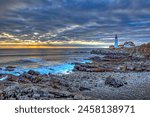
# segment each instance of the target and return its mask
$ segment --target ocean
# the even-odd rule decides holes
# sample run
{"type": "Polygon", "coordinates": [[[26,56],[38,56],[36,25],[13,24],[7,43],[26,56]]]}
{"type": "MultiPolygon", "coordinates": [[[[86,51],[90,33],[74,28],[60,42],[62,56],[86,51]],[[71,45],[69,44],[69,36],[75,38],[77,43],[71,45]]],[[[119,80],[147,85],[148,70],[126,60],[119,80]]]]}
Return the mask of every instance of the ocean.
{"type": "Polygon", "coordinates": [[[90,54],[91,48],[72,48],[58,49],[53,49],[49,48],[51,49],[0,49],[0,74],[12,74],[17,76],[21,74],[30,70],[34,70],[39,72],[42,74],[50,74],[48,73],[55,74],[65,74],[69,73],[73,70],[75,61],[76,62],[83,63],[88,62],[92,62],[89,60],[87,60],[89,57],[94,56],[90,54]],[[13,71],[9,71],[5,70],[7,66],[13,66],[17,68],[13,71]]]}

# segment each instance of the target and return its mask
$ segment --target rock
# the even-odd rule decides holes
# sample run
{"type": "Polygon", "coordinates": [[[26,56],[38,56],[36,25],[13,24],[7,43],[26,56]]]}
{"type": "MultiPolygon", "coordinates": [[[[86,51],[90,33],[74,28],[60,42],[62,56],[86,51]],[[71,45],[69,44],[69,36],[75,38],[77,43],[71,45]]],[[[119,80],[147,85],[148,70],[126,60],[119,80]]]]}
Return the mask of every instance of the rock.
{"type": "Polygon", "coordinates": [[[42,76],[38,75],[39,76],[35,75],[32,75],[28,73],[23,73],[23,74],[19,76],[19,81],[22,82],[28,82],[37,83],[42,80],[42,76]]]}
{"type": "Polygon", "coordinates": [[[7,71],[14,71],[16,67],[12,66],[8,66],[4,69],[7,71]]]}
{"type": "Polygon", "coordinates": [[[96,61],[96,62],[104,60],[100,57],[98,56],[96,56],[89,59],[95,61],[96,61]]]}
{"type": "Polygon", "coordinates": [[[40,99],[40,94],[34,94],[32,97],[35,99],[40,99]]]}
{"type": "Polygon", "coordinates": [[[145,68],[144,70],[141,66],[137,66],[136,68],[135,66],[135,71],[137,72],[141,72],[145,70],[145,68]]]}
{"type": "Polygon", "coordinates": [[[48,94],[48,98],[54,98],[56,96],[53,94],[48,94]]]}
{"type": "Polygon", "coordinates": [[[74,96],[74,100],[85,100],[86,98],[82,95],[77,94],[74,96]]]}
{"type": "Polygon", "coordinates": [[[122,66],[121,65],[119,69],[123,72],[126,72],[127,70],[127,66],[125,65],[122,66]]]}
{"type": "Polygon", "coordinates": [[[90,90],[90,88],[84,87],[80,87],[79,90],[82,91],[90,90]]]}
{"type": "Polygon", "coordinates": [[[89,72],[110,72],[115,71],[113,69],[103,68],[94,68],[89,70],[91,71],[89,72]]]}
{"type": "Polygon", "coordinates": [[[131,71],[135,70],[135,67],[132,65],[128,65],[127,68],[127,70],[131,71]]]}
{"type": "Polygon", "coordinates": [[[101,48],[99,49],[93,50],[92,49],[91,54],[95,54],[106,55],[127,55],[129,54],[125,51],[127,50],[121,49],[116,50],[118,49],[115,50],[113,49],[114,50],[105,48],[101,48]]]}
{"type": "Polygon", "coordinates": [[[0,100],[4,99],[4,95],[2,90],[0,90],[0,100]]]}
{"type": "Polygon", "coordinates": [[[40,89],[36,92],[42,97],[48,97],[49,95],[49,90],[47,89],[40,89]]]}
{"type": "Polygon", "coordinates": [[[56,91],[58,92],[54,91],[49,91],[50,94],[54,94],[54,97],[57,98],[71,98],[75,96],[71,93],[67,91],[56,91]]]}
{"type": "Polygon", "coordinates": [[[18,98],[21,94],[21,90],[19,86],[17,85],[12,85],[14,86],[9,86],[5,89],[4,90],[3,92],[6,99],[9,98],[16,98],[17,100],[17,96],[18,98]]]}
{"type": "Polygon", "coordinates": [[[27,96],[21,96],[17,99],[20,100],[29,100],[31,99],[27,96]]]}
{"type": "Polygon", "coordinates": [[[95,65],[88,65],[84,64],[86,65],[77,65],[76,64],[75,69],[79,71],[92,72],[112,72],[113,70],[114,69],[106,68],[99,67],[95,65]]]}
{"type": "Polygon", "coordinates": [[[81,66],[82,65],[77,65],[73,68],[76,70],[81,71],[86,71],[86,68],[81,66]]]}
{"type": "Polygon", "coordinates": [[[138,46],[133,48],[127,49],[128,53],[133,57],[144,58],[150,59],[150,43],[146,43],[148,44],[144,44],[140,46],[138,46]]]}
{"type": "Polygon", "coordinates": [[[18,77],[16,76],[10,75],[6,75],[8,76],[7,80],[10,81],[17,82],[18,81],[18,77]]]}
{"type": "Polygon", "coordinates": [[[106,85],[107,85],[117,88],[122,87],[125,83],[126,85],[126,83],[120,80],[109,77],[107,79],[106,77],[105,84],[106,85]]]}
{"type": "Polygon", "coordinates": [[[32,75],[27,73],[24,73],[21,75],[23,78],[32,79],[32,75]]]}
{"type": "Polygon", "coordinates": [[[149,65],[146,69],[146,71],[150,71],[150,67],[149,65]]]}
{"type": "Polygon", "coordinates": [[[129,57],[125,55],[107,55],[105,56],[104,57],[104,58],[111,59],[124,59],[129,57]]]}
{"type": "Polygon", "coordinates": [[[27,94],[32,94],[33,93],[33,89],[31,88],[24,88],[22,93],[26,95],[27,94]]]}
{"type": "Polygon", "coordinates": [[[16,100],[16,98],[8,98],[8,100],[16,100]]]}
{"type": "Polygon", "coordinates": [[[88,81],[84,80],[86,81],[83,81],[81,82],[79,90],[81,91],[90,90],[90,86],[88,85],[90,85],[88,81]]]}
{"type": "Polygon", "coordinates": [[[40,73],[33,70],[29,70],[28,73],[28,74],[32,75],[36,75],[36,76],[40,75],[40,73]]]}

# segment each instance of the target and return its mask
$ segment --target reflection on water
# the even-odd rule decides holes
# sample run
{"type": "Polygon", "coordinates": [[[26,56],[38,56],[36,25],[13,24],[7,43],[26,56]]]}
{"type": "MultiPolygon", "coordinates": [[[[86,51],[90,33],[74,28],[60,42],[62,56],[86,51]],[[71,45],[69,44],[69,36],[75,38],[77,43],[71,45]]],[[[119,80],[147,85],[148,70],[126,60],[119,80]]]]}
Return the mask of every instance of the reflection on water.
{"type": "Polygon", "coordinates": [[[14,70],[16,71],[7,72],[9,71],[0,70],[0,73],[6,73],[18,75],[21,73],[25,72],[23,71],[27,71],[30,69],[34,69],[32,70],[38,71],[42,74],[46,74],[51,73],[55,74],[62,73],[67,73],[71,71],[74,67],[74,65],[70,63],[79,62],[90,62],[84,59],[89,58],[91,49],[11,49],[0,49],[0,67],[3,68],[7,66],[14,66],[18,67],[14,70]]]}

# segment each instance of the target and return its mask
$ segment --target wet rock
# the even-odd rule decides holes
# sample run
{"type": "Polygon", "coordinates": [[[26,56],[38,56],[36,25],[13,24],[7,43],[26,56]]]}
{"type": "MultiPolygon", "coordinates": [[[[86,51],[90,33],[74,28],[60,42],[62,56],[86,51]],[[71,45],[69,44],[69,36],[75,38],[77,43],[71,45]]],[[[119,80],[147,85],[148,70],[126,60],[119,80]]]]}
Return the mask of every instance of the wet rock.
{"type": "Polygon", "coordinates": [[[97,65],[93,66],[95,65],[78,65],[74,67],[76,68],[75,69],[79,71],[92,72],[112,72],[113,70],[114,69],[106,68],[104,66],[104,68],[96,66],[97,65]]]}
{"type": "Polygon", "coordinates": [[[36,76],[40,75],[40,73],[33,70],[29,70],[28,73],[28,74],[32,75],[36,75],[36,76]]]}
{"type": "Polygon", "coordinates": [[[42,76],[38,75],[39,76],[35,75],[37,76],[33,75],[32,75],[28,73],[23,73],[23,74],[19,76],[19,81],[22,82],[28,82],[37,83],[42,80],[42,76]]]}
{"type": "Polygon", "coordinates": [[[0,81],[4,81],[8,79],[8,75],[1,74],[0,77],[0,81]]]}
{"type": "Polygon", "coordinates": [[[81,71],[86,71],[86,68],[81,66],[82,65],[77,65],[73,68],[76,70],[81,71]]]}
{"type": "Polygon", "coordinates": [[[10,81],[17,82],[18,81],[18,77],[16,76],[11,75],[7,75],[7,80],[10,81]]]}
{"type": "Polygon", "coordinates": [[[8,66],[4,69],[7,71],[14,71],[16,67],[12,66],[8,66]]]}
{"type": "Polygon", "coordinates": [[[126,82],[124,82],[121,80],[116,79],[109,77],[107,79],[106,77],[105,84],[106,85],[107,85],[117,88],[124,86],[125,83],[126,85],[126,82]]]}

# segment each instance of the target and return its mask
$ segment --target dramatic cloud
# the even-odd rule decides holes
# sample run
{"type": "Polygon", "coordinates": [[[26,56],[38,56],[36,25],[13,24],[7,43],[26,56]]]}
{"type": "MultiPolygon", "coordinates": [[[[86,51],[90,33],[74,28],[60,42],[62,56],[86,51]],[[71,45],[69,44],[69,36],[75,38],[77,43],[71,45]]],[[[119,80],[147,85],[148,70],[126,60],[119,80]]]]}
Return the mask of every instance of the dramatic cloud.
{"type": "Polygon", "coordinates": [[[26,41],[37,42],[46,43],[63,44],[67,42],[68,44],[73,45],[73,43],[76,45],[87,45],[89,41],[89,45],[103,44],[107,45],[108,44],[112,44],[114,39],[114,35],[116,32],[119,36],[120,42],[132,40],[138,44],[149,41],[150,33],[149,34],[150,28],[150,0],[0,0],[0,39],[1,43],[5,41],[6,42],[13,40],[16,44],[16,40],[22,42],[26,41]],[[13,37],[8,37],[8,35],[13,35],[13,37]]]}

